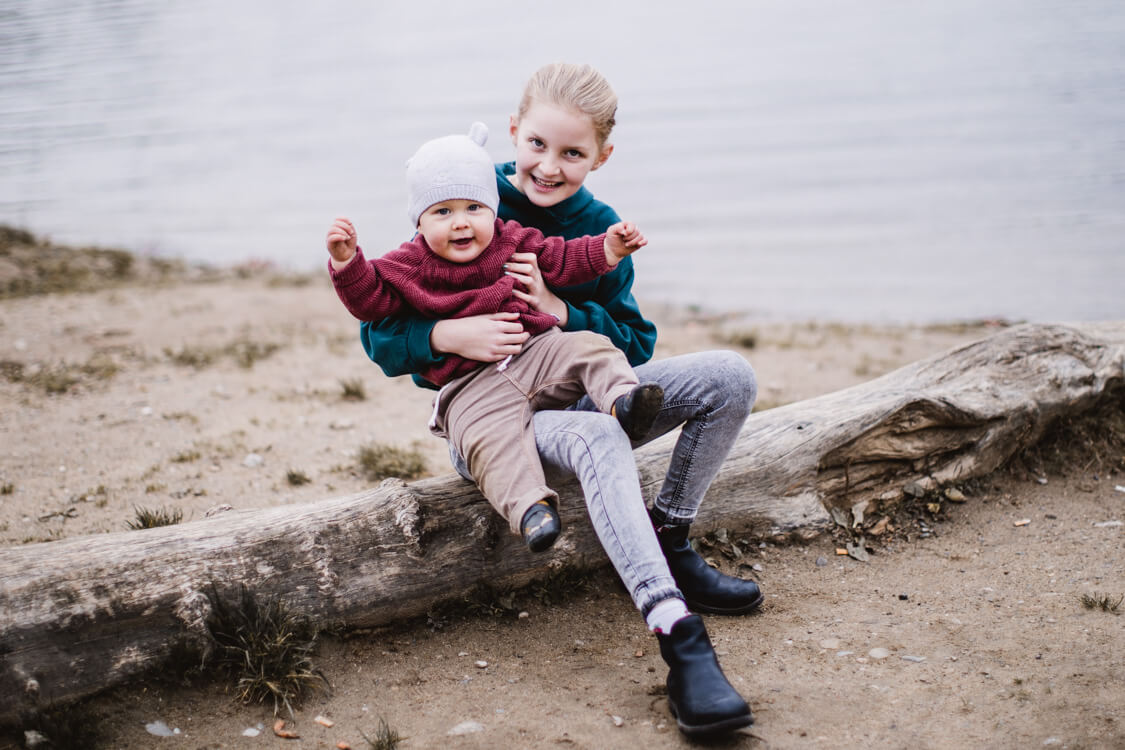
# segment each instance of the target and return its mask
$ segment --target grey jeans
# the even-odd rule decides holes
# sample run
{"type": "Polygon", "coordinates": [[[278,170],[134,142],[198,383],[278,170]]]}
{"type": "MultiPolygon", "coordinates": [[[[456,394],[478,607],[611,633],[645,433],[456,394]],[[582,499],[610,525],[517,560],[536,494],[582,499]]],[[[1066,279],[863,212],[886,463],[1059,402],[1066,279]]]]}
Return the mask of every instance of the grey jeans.
{"type": "MultiPolygon", "coordinates": [[[[641,382],[657,382],[664,388],[664,405],[645,441],[632,444],[614,417],[598,412],[587,396],[568,409],[539,411],[533,417],[536,445],[546,468],[574,474],[581,484],[593,529],[641,614],[647,614],[656,603],[668,597],[682,597],[673,580],[646,511],[631,449],[682,426],[662,487],[654,503],[670,523],[689,524],[694,519],[704,495],[732,447],[756,400],[757,386],[754,372],[744,358],[730,351],[709,351],[649,362],[634,369],[641,382]]],[[[454,466],[464,477],[471,479],[461,458],[451,450],[454,466]]]]}

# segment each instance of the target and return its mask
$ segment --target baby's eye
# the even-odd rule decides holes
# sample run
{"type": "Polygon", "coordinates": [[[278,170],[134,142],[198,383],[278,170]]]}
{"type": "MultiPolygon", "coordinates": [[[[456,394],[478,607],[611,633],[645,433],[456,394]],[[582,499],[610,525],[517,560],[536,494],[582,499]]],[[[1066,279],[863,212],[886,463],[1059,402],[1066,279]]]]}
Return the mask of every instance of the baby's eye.
{"type": "Polygon", "coordinates": [[[434,210],[434,213],[442,216],[450,214],[450,209],[445,207],[439,207],[434,210]]]}
{"type": "Polygon", "coordinates": [[[472,203],[466,208],[470,212],[475,212],[484,207],[480,204],[476,203],[472,203]]]}

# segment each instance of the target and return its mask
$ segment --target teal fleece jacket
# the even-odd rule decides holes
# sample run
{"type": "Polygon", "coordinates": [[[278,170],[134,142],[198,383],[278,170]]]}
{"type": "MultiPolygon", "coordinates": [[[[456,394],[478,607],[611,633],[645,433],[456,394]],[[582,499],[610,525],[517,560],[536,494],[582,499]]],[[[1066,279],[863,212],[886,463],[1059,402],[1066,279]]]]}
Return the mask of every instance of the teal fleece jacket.
{"type": "MultiPolygon", "coordinates": [[[[634,278],[633,258],[627,257],[611,272],[592,281],[577,285],[552,289],[568,306],[568,320],[563,331],[588,330],[605,335],[625,353],[631,365],[636,366],[649,360],[653,354],[657,333],[655,325],[642,316],[631,290],[634,278]]],[[[546,236],[560,236],[567,239],[600,234],[620,219],[611,207],[595,199],[590,191],[583,187],[574,195],[555,206],[544,208],[534,205],[512,185],[508,178],[515,170],[514,162],[495,165],[500,199],[499,218],[505,221],[514,220],[525,226],[537,228],[546,236]]],[[[361,341],[367,354],[390,377],[410,374],[419,386],[436,388],[417,374],[442,362],[446,355],[433,352],[429,337],[437,320],[411,316],[387,318],[376,323],[362,322],[360,326],[361,341]]]]}

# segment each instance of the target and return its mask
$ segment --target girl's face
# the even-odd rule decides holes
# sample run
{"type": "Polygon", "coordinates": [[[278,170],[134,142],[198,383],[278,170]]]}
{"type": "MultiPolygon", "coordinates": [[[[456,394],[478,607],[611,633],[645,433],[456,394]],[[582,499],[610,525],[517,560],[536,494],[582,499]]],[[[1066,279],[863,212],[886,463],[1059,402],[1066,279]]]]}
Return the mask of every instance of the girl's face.
{"type": "Polygon", "coordinates": [[[581,187],[588,173],[599,168],[612,153],[613,145],[607,144],[599,150],[593,123],[589,116],[551,103],[534,101],[522,118],[512,115],[510,122],[510,132],[516,149],[515,174],[509,178],[513,185],[535,205],[543,207],[553,206],[574,195],[581,187]]]}

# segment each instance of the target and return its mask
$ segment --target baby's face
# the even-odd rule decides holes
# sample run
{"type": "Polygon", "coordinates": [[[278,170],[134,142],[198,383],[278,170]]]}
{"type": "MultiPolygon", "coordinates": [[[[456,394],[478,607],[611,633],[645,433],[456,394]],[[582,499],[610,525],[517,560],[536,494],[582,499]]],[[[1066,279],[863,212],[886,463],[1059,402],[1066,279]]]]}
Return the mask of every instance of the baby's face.
{"type": "Polygon", "coordinates": [[[444,259],[457,263],[467,263],[476,259],[493,240],[495,215],[492,210],[479,202],[460,199],[454,199],[436,203],[425,210],[420,217],[418,229],[433,252],[444,259]]]}

